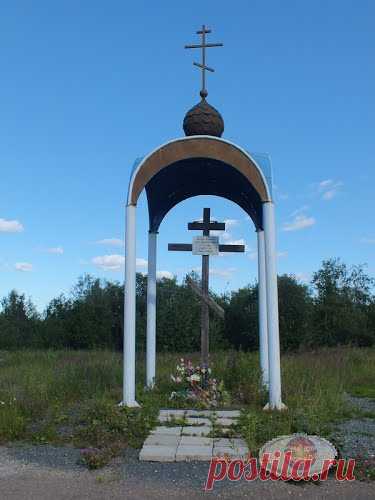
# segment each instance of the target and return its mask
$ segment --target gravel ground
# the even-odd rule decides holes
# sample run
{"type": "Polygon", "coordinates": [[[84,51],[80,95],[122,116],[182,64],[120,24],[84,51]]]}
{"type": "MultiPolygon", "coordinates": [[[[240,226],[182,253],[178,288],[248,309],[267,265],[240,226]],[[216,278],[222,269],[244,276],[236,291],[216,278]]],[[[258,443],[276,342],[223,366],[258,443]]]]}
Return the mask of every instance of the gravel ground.
{"type": "Polygon", "coordinates": [[[92,472],[77,464],[78,451],[67,447],[61,448],[46,445],[42,446],[28,446],[0,447],[0,470],[1,500],[73,500],[90,499],[94,500],[119,499],[135,500],[142,499],[181,499],[181,495],[192,500],[200,498],[211,497],[227,499],[245,498],[286,499],[295,498],[318,499],[373,499],[375,495],[375,484],[358,482],[341,484],[331,479],[318,485],[312,484],[299,484],[264,482],[256,481],[250,484],[242,480],[235,483],[227,481],[216,484],[212,493],[203,493],[203,487],[208,470],[208,463],[197,462],[187,463],[139,463],[138,458],[138,450],[127,450],[126,454],[104,469],[92,472]]]}
{"type": "MultiPolygon", "coordinates": [[[[225,481],[215,484],[213,492],[202,492],[209,466],[207,462],[175,463],[138,462],[139,450],[128,449],[125,454],[117,459],[109,466],[98,471],[89,471],[83,466],[78,464],[79,450],[69,447],[56,447],[47,445],[35,446],[20,444],[8,447],[0,447],[0,500],[95,500],[118,499],[135,500],[180,499],[182,495],[190,500],[211,497],[229,499],[261,498],[282,500],[291,498],[360,500],[375,498],[375,482],[366,483],[357,481],[341,483],[332,479],[318,484],[308,483],[296,484],[279,482],[259,481],[248,483],[243,480],[236,482],[225,481]]],[[[350,420],[337,426],[336,434],[342,445],[339,450],[345,455],[352,456],[357,452],[368,456],[375,453],[375,420],[370,418],[350,420]]],[[[375,401],[350,397],[351,402],[366,411],[375,411],[375,401]]]]}
{"type": "Polygon", "coordinates": [[[338,425],[334,434],[334,438],[338,442],[341,454],[345,457],[355,457],[359,455],[370,458],[375,456],[375,420],[373,419],[363,418],[365,419],[355,419],[344,422],[338,425]]]}
{"type": "Polygon", "coordinates": [[[363,411],[375,412],[375,400],[370,398],[361,397],[357,397],[346,394],[346,398],[349,403],[355,407],[356,407],[363,411]]]}
{"type": "MultiPolygon", "coordinates": [[[[349,420],[338,424],[332,436],[338,444],[341,454],[345,457],[355,457],[359,455],[370,458],[375,456],[375,419],[371,418],[360,418],[349,420]]],[[[375,400],[367,398],[360,398],[347,395],[348,401],[354,406],[363,411],[375,412],[375,400]]]]}

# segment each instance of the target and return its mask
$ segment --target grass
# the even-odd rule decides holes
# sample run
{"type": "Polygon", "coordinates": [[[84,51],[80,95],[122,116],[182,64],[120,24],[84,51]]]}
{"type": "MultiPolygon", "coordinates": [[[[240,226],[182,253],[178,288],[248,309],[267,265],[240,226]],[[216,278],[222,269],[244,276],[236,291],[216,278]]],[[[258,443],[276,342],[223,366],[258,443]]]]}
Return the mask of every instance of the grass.
{"type": "MultiPolygon", "coordinates": [[[[137,366],[137,400],[142,406],[140,410],[121,408],[116,405],[121,399],[122,369],[122,354],[105,351],[19,351],[15,352],[0,352],[0,443],[24,440],[39,443],[70,444],[84,449],[83,460],[91,467],[99,467],[108,461],[111,456],[123,452],[128,446],[140,447],[149,430],[155,425],[159,408],[178,406],[168,400],[172,389],[170,377],[181,354],[160,354],[157,359],[158,377],[156,389],[144,390],[145,370],[143,359],[139,359],[137,366]]],[[[215,378],[223,379],[231,397],[231,408],[243,408],[239,428],[251,448],[254,452],[268,440],[280,435],[301,432],[328,436],[331,423],[351,416],[351,411],[345,403],[344,391],[360,396],[375,397],[375,349],[336,348],[282,356],[283,399],[289,410],[284,412],[266,412],[262,410],[267,398],[259,383],[258,353],[222,352],[212,354],[212,365],[215,378]]],[[[198,363],[199,354],[184,355],[198,363]]]]}

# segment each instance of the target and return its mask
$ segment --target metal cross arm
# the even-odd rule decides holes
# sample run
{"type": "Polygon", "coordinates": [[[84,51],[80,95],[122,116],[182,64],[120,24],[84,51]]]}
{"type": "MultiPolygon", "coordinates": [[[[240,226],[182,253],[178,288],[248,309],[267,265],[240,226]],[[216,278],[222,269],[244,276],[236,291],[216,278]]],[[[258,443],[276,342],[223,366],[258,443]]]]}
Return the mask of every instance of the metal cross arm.
{"type": "Polygon", "coordinates": [[[210,221],[210,208],[204,208],[203,213],[203,219],[200,221],[194,221],[188,224],[188,230],[202,230],[204,235],[208,236],[211,229],[212,230],[225,230],[225,223],[220,223],[216,221],[210,221]]]}
{"type": "MultiPolygon", "coordinates": [[[[199,44],[185,45],[186,50],[187,49],[202,48],[221,47],[224,45],[222,43],[210,43],[203,45],[199,44]]],[[[196,32],[199,33],[201,32],[196,32]]]]}
{"type": "Polygon", "coordinates": [[[204,70],[211,71],[209,72],[213,72],[215,71],[214,69],[207,66],[203,66],[203,65],[199,63],[193,62],[193,66],[194,65],[204,70]]]}
{"type": "Polygon", "coordinates": [[[245,252],[245,246],[243,245],[231,245],[219,244],[219,252],[238,252],[242,253],[245,252]]]}
{"type": "Polygon", "coordinates": [[[185,244],[169,243],[168,246],[168,250],[171,251],[192,251],[192,244],[185,244]]]}
{"type": "Polygon", "coordinates": [[[193,221],[195,222],[188,223],[188,230],[202,230],[202,231],[206,229],[211,230],[217,230],[224,231],[225,229],[225,223],[221,223],[214,221],[210,222],[204,221],[193,221]]]}
{"type": "MultiPolygon", "coordinates": [[[[219,252],[233,252],[240,253],[245,251],[245,246],[243,245],[233,245],[219,244],[219,252]]],[[[168,250],[171,251],[192,251],[192,244],[185,244],[171,243],[169,244],[168,245],[168,250]]]]}

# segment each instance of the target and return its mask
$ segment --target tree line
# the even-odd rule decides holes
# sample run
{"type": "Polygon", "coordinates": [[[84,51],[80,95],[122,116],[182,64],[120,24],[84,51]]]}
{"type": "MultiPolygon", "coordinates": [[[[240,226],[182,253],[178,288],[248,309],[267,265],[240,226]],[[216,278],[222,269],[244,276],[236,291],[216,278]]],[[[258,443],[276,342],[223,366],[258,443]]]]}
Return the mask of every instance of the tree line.
{"type": "MultiPolygon", "coordinates": [[[[303,284],[293,275],[278,276],[280,332],[281,347],[283,351],[322,346],[348,345],[367,346],[375,345],[375,308],[374,281],[366,272],[364,266],[348,266],[337,259],[324,260],[320,269],[313,274],[310,284],[303,284]]],[[[68,296],[62,295],[51,300],[43,313],[39,313],[31,300],[14,290],[2,299],[0,313],[0,349],[95,349],[102,348],[121,350],[123,339],[123,311],[124,293],[122,284],[85,275],[79,279],[68,296]]],[[[200,349],[200,301],[189,286],[186,278],[179,284],[176,279],[163,278],[157,281],[157,350],[170,352],[196,351],[200,349]]],[[[210,312],[210,349],[258,350],[258,285],[254,283],[230,293],[211,296],[225,309],[225,322],[210,312]]],[[[137,273],[136,282],[137,318],[137,350],[145,351],[146,333],[146,309],[147,277],[137,273]]],[[[193,272],[189,277],[198,278],[193,272]]]]}

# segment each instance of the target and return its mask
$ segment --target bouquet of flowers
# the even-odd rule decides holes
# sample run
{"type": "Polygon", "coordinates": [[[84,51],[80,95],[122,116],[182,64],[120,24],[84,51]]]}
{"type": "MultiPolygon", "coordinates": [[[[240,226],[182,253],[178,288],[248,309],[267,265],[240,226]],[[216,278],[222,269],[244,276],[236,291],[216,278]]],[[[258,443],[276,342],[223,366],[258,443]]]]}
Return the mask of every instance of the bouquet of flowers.
{"type": "Polygon", "coordinates": [[[212,407],[216,407],[220,404],[225,404],[229,397],[224,388],[223,382],[218,382],[216,378],[211,378],[211,369],[203,367],[199,365],[195,365],[189,360],[182,358],[176,367],[176,375],[171,375],[171,379],[177,388],[171,393],[170,400],[187,401],[192,402],[199,406],[207,408],[212,407]]]}

